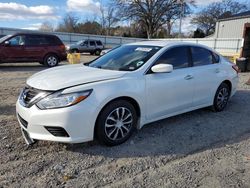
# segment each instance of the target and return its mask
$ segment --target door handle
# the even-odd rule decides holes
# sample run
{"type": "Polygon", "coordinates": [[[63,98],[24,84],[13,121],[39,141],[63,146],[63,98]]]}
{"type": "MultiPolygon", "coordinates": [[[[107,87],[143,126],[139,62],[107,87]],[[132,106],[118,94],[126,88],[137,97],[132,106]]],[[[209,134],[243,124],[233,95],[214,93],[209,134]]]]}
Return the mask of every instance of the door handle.
{"type": "Polygon", "coordinates": [[[193,77],[192,75],[188,75],[184,77],[185,80],[189,80],[194,78],[193,77]]]}
{"type": "Polygon", "coordinates": [[[218,67],[216,70],[215,68],[215,73],[219,73],[220,71],[220,69],[218,67]]]}

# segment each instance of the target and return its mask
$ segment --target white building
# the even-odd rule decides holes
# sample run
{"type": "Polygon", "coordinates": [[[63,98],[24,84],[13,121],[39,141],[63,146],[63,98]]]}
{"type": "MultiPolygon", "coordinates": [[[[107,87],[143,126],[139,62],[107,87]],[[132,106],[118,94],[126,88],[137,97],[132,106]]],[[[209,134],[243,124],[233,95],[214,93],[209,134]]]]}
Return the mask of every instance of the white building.
{"type": "Polygon", "coordinates": [[[215,33],[213,36],[213,37],[218,38],[243,38],[244,40],[244,42],[241,54],[244,57],[250,57],[250,11],[246,11],[248,12],[244,12],[237,14],[225,19],[220,19],[216,24],[216,28],[215,33]]]}

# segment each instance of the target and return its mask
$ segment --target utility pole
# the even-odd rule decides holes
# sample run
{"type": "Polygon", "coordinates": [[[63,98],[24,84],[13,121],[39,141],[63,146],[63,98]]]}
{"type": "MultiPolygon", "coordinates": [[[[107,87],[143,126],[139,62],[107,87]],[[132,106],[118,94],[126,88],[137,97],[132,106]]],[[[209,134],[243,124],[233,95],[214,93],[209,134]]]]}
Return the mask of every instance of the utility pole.
{"type": "Polygon", "coordinates": [[[178,0],[177,2],[179,3],[181,7],[180,16],[179,31],[179,38],[183,37],[182,36],[182,21],[184,13],[184,2],[185,4],[184,0],[178,0]]]}

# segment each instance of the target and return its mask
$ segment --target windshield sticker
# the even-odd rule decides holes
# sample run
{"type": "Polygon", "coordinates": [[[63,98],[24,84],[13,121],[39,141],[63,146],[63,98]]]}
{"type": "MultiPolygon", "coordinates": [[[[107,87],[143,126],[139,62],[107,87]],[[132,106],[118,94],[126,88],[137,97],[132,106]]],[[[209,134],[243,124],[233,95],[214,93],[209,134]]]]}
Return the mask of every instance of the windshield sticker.
{"type": "Polygon", "coordinates": [[[138,61],[140,62],[137,62],[136,66],[137,64],[137,67],[141,66],[144,62],[142,61],[138,61]]]}
{"type": "Polygon", "coordinates": [[[139,47],[134,50],[136,51],[149,52],[153,49],[151,48],[147,48],[143,47],[145,48],[141,47],[139,47]]]}

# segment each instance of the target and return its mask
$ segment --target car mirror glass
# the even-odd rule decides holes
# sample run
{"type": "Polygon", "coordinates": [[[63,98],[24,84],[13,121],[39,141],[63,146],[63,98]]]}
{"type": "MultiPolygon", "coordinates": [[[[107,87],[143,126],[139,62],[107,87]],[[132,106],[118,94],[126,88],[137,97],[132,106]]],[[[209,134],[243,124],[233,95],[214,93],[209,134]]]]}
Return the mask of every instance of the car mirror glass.
{"type": "Polygon", "coordinates": [[[4,44],[5,46],[9,46],[11,44],[10,41],[5,41],[4,44]]]}

